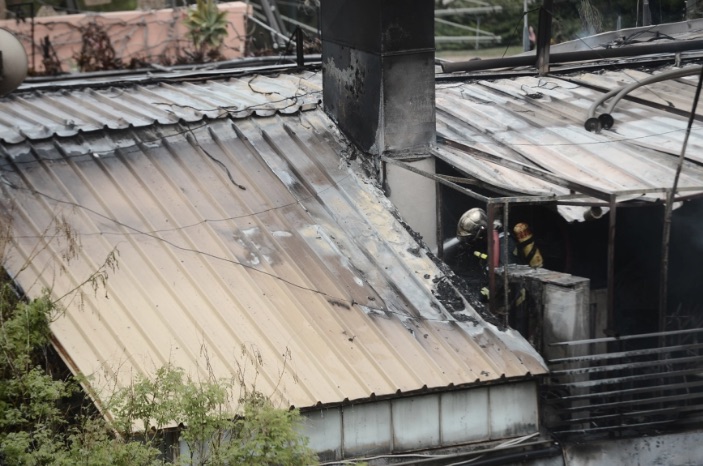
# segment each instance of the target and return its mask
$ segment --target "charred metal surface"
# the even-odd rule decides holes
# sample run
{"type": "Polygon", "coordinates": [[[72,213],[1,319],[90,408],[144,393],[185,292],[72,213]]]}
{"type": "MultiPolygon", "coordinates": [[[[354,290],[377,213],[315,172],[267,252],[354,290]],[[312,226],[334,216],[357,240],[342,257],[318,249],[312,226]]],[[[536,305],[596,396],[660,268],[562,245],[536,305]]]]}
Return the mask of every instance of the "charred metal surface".
{"type": "Polygon", "coordinates": [[[346,135],[364,151],[369,152],[374,145],[380,124],[382,79],[381,56],[325,41],[323,41],[323,97],[325,112],[335,120],[346,135]]]}
{"type": "Polygon", "coordinates": [[[433,2],[426,0],[366,0],[358,1],[330,0],[322,3],[321,24],[323,39],[323,99],[326,112],[334,119],[345,134],[364,151],[376,154],[425,147],[434,140],[435,132],[434,99],[434,41],[433,2]]]}
{"type": "Polygon", "coordinates": [[[434,50],[422,52],[416,52],[408,55],[404,54],[384,57],[382,61],[383,117],[383,152],[389,151],[395,152],[410,148],[426,146],[435,140],[434,72],[434,50]]]}

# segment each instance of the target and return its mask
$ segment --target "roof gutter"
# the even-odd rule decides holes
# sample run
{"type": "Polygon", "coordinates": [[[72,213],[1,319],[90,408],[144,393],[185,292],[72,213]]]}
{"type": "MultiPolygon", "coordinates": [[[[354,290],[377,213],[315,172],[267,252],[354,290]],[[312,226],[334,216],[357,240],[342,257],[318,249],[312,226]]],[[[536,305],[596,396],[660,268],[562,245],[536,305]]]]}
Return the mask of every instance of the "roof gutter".
{"type": "MultiPolygon", "coordinates": [[[[636,45],[623,47],[556,53],[550,53],[549,60],[551,64],[611,58],[629,57],[653,54],[674,53],[703,49],[703,39],[695,40],[642,45],[636,45]]],[[[498,68],[506,68],[537,65],[537,58],[535,54],[529,54],[503,58],[454,62],[445,62],[441,64],[444,73],[480,71],[498,68]]]]}

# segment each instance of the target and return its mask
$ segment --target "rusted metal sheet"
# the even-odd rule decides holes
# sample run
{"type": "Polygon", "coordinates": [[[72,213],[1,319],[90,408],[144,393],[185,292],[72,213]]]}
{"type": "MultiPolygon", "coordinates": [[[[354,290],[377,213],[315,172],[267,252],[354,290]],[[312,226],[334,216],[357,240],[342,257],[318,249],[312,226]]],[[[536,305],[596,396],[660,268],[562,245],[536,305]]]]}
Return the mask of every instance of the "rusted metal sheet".
{"type": "MultiPolygon", "coordinates": [[[[137,374],[149,374],[169,362],[197,376],[233,377],[245,369],[246,380],[286,404],[304,407],[482,382],[545,373],[543,360],[518,333],[489,325],[469,305],[454,315],[443,304],[443,293],[437,287],[444,275],[394,216],[392,206],[371,181],[360,176],[356,161],[344,159],[347,147],[321,109],[292,116],[279,115],[238,119],[233,114],[211,121],[165,125],[151,124],[122,131],[98,130],[67,138],[55,137],[0,146],[3,195],[12,205],[15,250],[8,270],[31,297],[50,286],[58,297],[86,278],[114,248],[119,251],[120,269],[110,276],[106,292],[66,301],[67,313],[51,325],[63,354],[74,371],[95,376],[95,390],[127,383],[137,374]],[[17,274],[57,215],[67,220],[81,240],[80,254],[69,263],[63,259],[61,243],[49,241],[23,273],[17,274]]],[[[186,108],[182,98],[179,111],[205,114],[214,103],[202,97],[217,87],[206,82],[201,90],[190,84],[192,108],[186,108]]],[[[35,108],[51,109],[55,101],[36,96],[35,108]]],[[[150,98],[141,88],[135,92],[144,103],[150,98]]],[[[149,108],[138,110],[142,116],[156,111],[149,108]]],[[[3,104],[24,108],[21,102],[3,104]]]]}

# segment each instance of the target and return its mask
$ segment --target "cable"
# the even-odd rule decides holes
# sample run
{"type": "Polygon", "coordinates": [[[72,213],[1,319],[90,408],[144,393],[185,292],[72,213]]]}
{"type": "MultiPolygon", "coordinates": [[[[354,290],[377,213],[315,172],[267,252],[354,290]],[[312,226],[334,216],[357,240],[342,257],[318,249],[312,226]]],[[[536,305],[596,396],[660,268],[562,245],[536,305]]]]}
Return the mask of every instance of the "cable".
{"type": "MultiPolygon", "coordinates": [[[[349,304],[350,306],[359,305],[366,309],[384,314],[391,314],[408,319],[418,319],[418,317],[411,314],[393,310],[387,307],[381,308],[359,303],[353,299],[337,297],[316,289],[301,285],[269,272],[257,268],[248,264],[200,250],[179,245],[171,241],[113,218],[81,204],[56,198],[48,194],[35,189],[18,186],[1,177],[1,183],[16,191],[24,191],[50,200],[56,203],[66,205],[84,210],[122,227],[132,231],[136,234],[142,235],[164,243],[176,249],[201,255],[217,260],[237,265],[262,274],[283,282],[299,289],[315,293],[334,301],[349,304]]],[[[448,322],[448,318],[431,318],[424,315],[420,320],[432,322],[448,322]]],[[[442,275],[441,280],[447,277],[442,275]]]]}
{"type": "MultiPolygon", "coordinates": [[[[176,249],[201,255],[214,259],[240,266],[265,275],[302,290],[312,292],[334,301],[349,304],[350,306],[359,305],[366,309],[384,314],[391,314],[410,319],[416,319],[419,317],[410,314],[385,308],[376,307],[366,304],[359,303],[352,299],[336,297],[322,291],[292,282],[289,280],[269,272],[257,268],[245,263],[196,249],[179,245],[162,237],[143,230],[101,213],[91,208],[75,202],[60,199],[35,189],[18,186],[3,178],[0,178],[1,183],[16,191],[25,191],[38,196],[43,197],[59,204],[63,204],[84,210],[104,219],[130,230],[137,234],[151,238],[164,243],[176,249]]],[[[422,321],[443,322],[447,322],[448,318],[440,318],[436,319],[423,316],[422,321]]]]}

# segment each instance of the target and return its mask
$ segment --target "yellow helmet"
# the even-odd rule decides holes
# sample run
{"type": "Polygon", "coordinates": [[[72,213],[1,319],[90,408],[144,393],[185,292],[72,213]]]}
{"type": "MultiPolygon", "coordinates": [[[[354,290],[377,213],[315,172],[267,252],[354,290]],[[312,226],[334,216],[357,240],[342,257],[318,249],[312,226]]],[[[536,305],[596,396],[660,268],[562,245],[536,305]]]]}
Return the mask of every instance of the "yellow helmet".
{"type": "Polygon", "coordinates": [[[463,214],[459,220],[457,227],[457,237],[463,240],[474,241],[484,236],[487,226],[487,216],[484,210],[480,208],[472,208],[463,214]]]}

